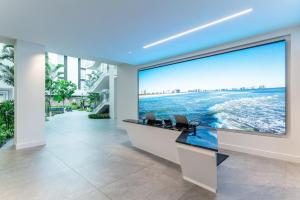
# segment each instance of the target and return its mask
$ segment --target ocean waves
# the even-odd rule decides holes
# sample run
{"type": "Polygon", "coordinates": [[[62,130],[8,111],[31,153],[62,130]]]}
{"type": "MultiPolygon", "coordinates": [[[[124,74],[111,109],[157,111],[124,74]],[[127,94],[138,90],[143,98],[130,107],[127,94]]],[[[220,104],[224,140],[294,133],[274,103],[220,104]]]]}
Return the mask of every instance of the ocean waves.
{"type": "Polygon", "coordinates": [[[280,134],[285,133],[285,102],[277,95],[273,95],[271,96],[267,96],[251,98],[242,98],[234,100],[227,101],[223,103],[212,106],[208,110],[213,113],[217,120],[216,122],[210,123],[212,127],[220,128],[233,129],[262,132],[269,133],[280,134]]]}

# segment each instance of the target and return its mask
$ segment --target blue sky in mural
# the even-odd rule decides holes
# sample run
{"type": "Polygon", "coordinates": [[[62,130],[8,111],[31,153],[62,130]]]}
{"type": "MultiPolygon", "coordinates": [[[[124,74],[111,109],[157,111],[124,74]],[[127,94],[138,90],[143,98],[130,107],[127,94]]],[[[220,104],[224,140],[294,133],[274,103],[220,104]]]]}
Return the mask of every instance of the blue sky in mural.
{"type": "Polygon", "coordinates": [[[152,69],[140,71],[139,74],[139,91],[156,92],[160,92],[168,90],[180,89],[181,91],[185,91],[195,89],[203,89],[210,90],[217,89],[249,87],[257,87],[263,85],[268,88],[281,87],[285,87],[285,55],[286,41],[280,41],[272,43],[241,50],[190,61],[152,69]]]}

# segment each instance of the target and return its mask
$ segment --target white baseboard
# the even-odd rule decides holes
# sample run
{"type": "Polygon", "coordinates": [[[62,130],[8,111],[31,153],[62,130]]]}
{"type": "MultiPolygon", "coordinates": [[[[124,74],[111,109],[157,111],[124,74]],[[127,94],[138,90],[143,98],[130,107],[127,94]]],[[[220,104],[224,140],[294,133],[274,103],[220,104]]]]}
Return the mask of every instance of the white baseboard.
{"type": "Polygon", "coordinates": [[[206,185],[206,184],[201,183],[190,178],[185,176],[183,176],[183,179],[194,184],[199,186],[211,192],[216,193],[217,191],[216,189],[206,185]]]}
{"type": "Polygon", "coordinates": [[[277,159],[290,162],[299,163],[300,163],[300,156],[296,155],[281,153],[277,152],[269,151],[253,148],[252,148],[236,145],[221,143],[219,143],[219,148],[221,149],[239,152],[255,155],[270,158],[277,159]]]}
{"type": "Polygon", "coordinates": [[[19,143],[15,144],[16,149],[18,150],[28,148],[42,146],[46,144],[45,140],[41,140],[41,141],[30,142],[26,143],[18,144],[19,143]]]}

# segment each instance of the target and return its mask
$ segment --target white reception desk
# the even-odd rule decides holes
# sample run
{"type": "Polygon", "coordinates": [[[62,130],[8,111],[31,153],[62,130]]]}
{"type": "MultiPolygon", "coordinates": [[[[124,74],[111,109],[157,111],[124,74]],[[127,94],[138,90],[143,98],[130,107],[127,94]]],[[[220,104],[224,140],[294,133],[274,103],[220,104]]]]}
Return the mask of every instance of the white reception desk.
{"type": "Polygon", "coordinates": [[[192,130],[180,131],[172,127],[168,128],[161,126],[150,126],[141,121],[135,120],[124,120],[126,129],[133,146],[150,153],[180,165],[182,170],[183,177],[184,179],[210,191],[216,193],[217,191],[217,166],[223,162],[228,156],[223,154],[218,153],[217,136],[216,130],[204,128],[197,128],[195,134],[192,130]]]}

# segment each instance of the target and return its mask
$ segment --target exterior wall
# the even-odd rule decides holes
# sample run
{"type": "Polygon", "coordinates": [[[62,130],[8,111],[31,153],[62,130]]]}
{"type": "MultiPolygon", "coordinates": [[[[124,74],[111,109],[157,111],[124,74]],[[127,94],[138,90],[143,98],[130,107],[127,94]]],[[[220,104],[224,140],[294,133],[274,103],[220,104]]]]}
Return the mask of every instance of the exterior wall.
{"type": "Polygon", "coordinates": [[[44,68],[45,60],[45,46],[19,40],[17,40],[15,48],[15,118],[15,144],[17,149],[43,145],[45,144],[44,132],[45,114],[45,66],[44,68]]]}
{"type": "MultiPolygon", "coordinates": [[[[288,132],[286,136],[282,137],[276,137],[253,135],[227,131],[219,131],[219,144],[221,148],[274,158],[300,163],[300,123],[296,123],[300,118],[300,92],[299,94],[300,88],[300,61],[299,57],[300,53],[300,27],[298,26],[266,34],[219,46],[201,51],[199,51],[146,65],[138,66],[138,68],[146,67],[163,62],[166,62],[190,56],[206,53],[213,51],[220,50],[245,44],[259,41],[286,35],[291,35],[291,40],[289,60],[288,73],[288,132]]],[[[132,66],[120,66],[119,70],[120,72],[118,77],[120,82],[118,85],[118,121],[120,126],[122,119],[128,118],[137,119],[137,108],[138,104],[137,99],[137,69],[132,66]]]]}

